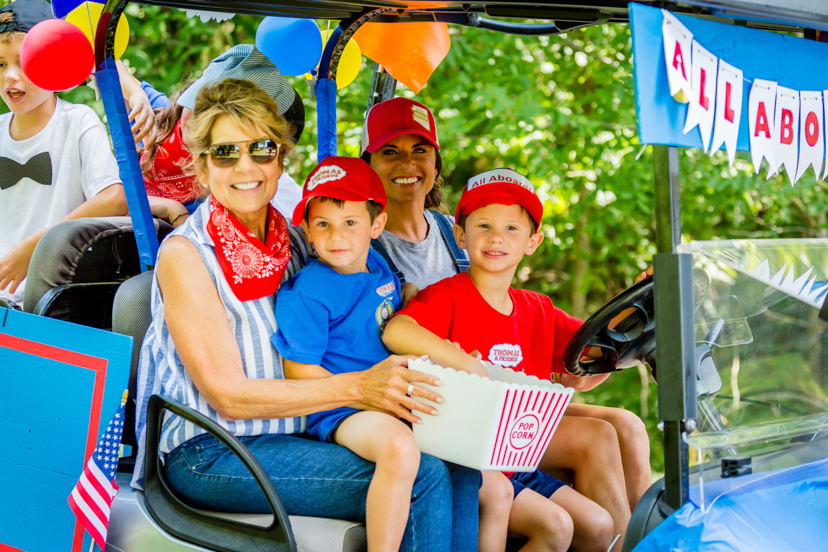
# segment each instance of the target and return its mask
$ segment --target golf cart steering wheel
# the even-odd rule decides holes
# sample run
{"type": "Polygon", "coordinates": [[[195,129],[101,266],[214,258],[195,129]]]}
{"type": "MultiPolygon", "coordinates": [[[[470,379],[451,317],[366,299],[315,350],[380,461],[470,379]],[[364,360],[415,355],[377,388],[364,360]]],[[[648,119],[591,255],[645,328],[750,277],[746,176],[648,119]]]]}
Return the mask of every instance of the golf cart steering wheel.
{"type": "Polygon", "coordinates": [[[591,316],[574,334],[564,352],[564,367],[571,374],[578,376],[602,374],[627,368],[647,361],[651,356],[654,363],[655,343],[655,326],[653,302],[653,277],[648,277],[618,295],[591,316]],[[600,347],[603,351],[603,357],[594,359],[584,356],[584,352],[591,347],[600,347]],[[628,309],[634,309],[611,329],[609,327],[611,321],[628,309]]]}
{"type": "MultiPolygon", "coordinates": [[[[572,337],[564,352],[564,367],[571,374],[579,376],[602,374],[620,370],[644,363],[649,364],[656,378],[656,356],[653,277],[649,277],[634,285],[611,300],[587,320],[572,337]],[[595,359],[584,356],[584,352],[591,347],[600,347],[603,351],[603,357],[595,359]],[[629,313],[610,330],[609,325],[618,316],[631,309],[629,313]]],[[[711,280],[704,270],[694,267],[693,276],[694,298],[694,309],[698,309],[708,290],[711,280]]]]}

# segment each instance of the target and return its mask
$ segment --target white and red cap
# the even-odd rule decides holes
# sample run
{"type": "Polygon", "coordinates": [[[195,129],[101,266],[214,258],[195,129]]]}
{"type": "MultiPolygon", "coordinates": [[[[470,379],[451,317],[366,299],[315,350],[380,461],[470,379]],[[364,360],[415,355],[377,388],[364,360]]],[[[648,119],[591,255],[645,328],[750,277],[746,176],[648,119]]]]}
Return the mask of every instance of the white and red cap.
{"type": "Polygon", "coordinates": [[[292,222],[294,226],[300,225],[305,216],[306,205],[313,197],[325,197],[347,201],[373,201],[382,205],[383,209],[387,206],[387,200],[385,190],[381,180],[374,170],[362,160],[357,158],[329,156],[322,161],[310,174],[306,180],[303,189],[303,197],[294,210],[292,222]]]}
{"type": "Polygon", "coordinates": [[[534,185],[524,176],[511,169],[494,169],[477,175],[469,179],[467,185],[464,189],[456,210],[457,219],[487,205],[494,204],[502,204],[507,205],[518,204],[524,207],[538,226],[540,225],[543,213],[543,205],[535,193],[534,185]]]}
{"type": "Polygon", "coordinates": [[[375,104],[369,111],[363,127],[362,144],[362,154],[366,151],[372,153],[396,137],[405,134],[415,134],[424,137],[439,150],[436,124],[433,113],[425,105],[405,97],[398,97],[375,104]]]}

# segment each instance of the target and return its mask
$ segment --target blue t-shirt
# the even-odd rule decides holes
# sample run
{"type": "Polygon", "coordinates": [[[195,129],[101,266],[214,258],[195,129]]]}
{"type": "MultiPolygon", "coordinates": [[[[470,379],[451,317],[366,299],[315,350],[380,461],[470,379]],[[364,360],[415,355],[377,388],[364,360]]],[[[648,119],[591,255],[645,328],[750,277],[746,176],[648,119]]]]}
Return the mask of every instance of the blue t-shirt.
{"type": "MultiPolygon", "coordinates": [[[[368,272],[342,275],[320,260],[313,260],[289,281],[281,286],[277,295],[275,310],[278,330],[271,340],[282,357],[298,363],[319,365],[334,374],[366,370],[389,356],[380,338],[380,328],[401,306],[400,283],[383,258],[373,250],[369,250],[367,261],[368,272]]],[[[328,441],[331,433],[343,419],[358,411],[350,408],[341,408],[308,416],[308,432],[319,440],[328,441]]]]}

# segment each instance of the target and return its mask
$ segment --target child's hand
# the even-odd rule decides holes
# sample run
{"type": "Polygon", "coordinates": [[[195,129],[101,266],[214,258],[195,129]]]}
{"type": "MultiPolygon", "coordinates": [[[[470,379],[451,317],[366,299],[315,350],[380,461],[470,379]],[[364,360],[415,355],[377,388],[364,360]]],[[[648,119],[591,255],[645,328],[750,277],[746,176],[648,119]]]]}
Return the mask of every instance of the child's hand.
{"type": "Polygon", "coordinates": [[[130,108],[129,119],[132,124],[131,129],[135,143],[137,144],[146,138],[145,145],[151,145],[156,141],[158,129],[155,114],[148,98],[141,88],[129,96],[126,101],[130,108]]]}
{"type": "Polygon", "coordinates": [[[635,278],[634,283],[636,284],[648,277],[652,276],[653,274],[653,266],[649,266],[645,271],[640,274],[635,278]]]}
{"type": "Polygon", "coordinates": [[[402,305],[404,306],[407,305],[410,300],[415,297],[420,290],[416,285],[410,282],[406,282],[406,283],[402,285],[401,292],[402,305]]]}
{"type": "Polygon", "coordinates": [[[189,215],[187,209],[179,202],[171,199],[151,196],[148,199],[151,211],[153,217],[166,220],[175,228],[176,228],[185,222],[189,215]]]}
{"type": "Polygon", "coordinates": [[[8,288],[10,294],[14,294],[21,283],[26,277],[31,259],[38,240],[34,236],[30,236],[14,245],[6,255],[0,257],[0,290],[8,288]]]}
{"type": "Polygon", "coordinates": [[[477,374],[478,376],[490,379],[488,372],[483,364],[482,365],[483,358],[482,354],[477,350],[467,353],[466,352],[457,341],[452,341],[448,339],[444,341],[457,349],[467,354],[473,358],[475,362],[470,361],[468,366],[466,367],[466,371],[477,374]]]}

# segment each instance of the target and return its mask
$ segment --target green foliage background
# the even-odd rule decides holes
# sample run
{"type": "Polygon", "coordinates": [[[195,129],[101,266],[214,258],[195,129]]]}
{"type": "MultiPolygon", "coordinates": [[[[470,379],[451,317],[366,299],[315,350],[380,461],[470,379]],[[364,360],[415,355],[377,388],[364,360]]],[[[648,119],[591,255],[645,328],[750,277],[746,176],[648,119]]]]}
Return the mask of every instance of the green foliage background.
{"type": "MultiPolygon", "coordinates": [[[[633,282],[635,276],[648,266],[655,251],[652,151],[637,141],[629,27],[604,25],[555,37],[521,38],[474,29],[451,27],[452,49],[417,99],[433,108],[438,120],[450,210],[467,178],[480,171],[498,167],[511,167],[532,178],[545,204],[544,227],[547,236],[539,250],[519,267],[516,285],[549,294],[557,306],[583,318],[633,282]]],[[[740,152],[735,168],[729,168],[723,151],[710,157],[697,150],[681,150],[683,234],[692,239],[751,237],[826,237],[828,200],[811,172],[793,188],[781,177],[754,176],[748,157],[740,152]]],[[[238,15],[229,21],[203,23],[177,10],[132,4],[126,10],[132,32],[125,60],[138,77],[169,94],[180,84],[198,76],[211,59],[236,43],[252,43],[260,18],[238,15]]],[[[629,370],[615,374],[596,390],[579,396],[583,402],[627,408],[645,418],[652,440],[652,466],[657,473],[663,470],[661,435],[656,429],[656,386],[644,371],[629,370]]],[[[363,68],[356,81],[338,93],[339,154],[357,155],[362,122],[373,63],[363,57],[363,68]]],[[[308,117],[305,133],[287,169],[300,183],[315,164],[315,106],[303,77],[289,79],[304,98],[308,117]]],[[[103,114],[102,106],[86,86],[61,94],[67,101],[87,103],[103,114]]],[[[410,90],[397,91],[414,97],[410,90]]]]}

